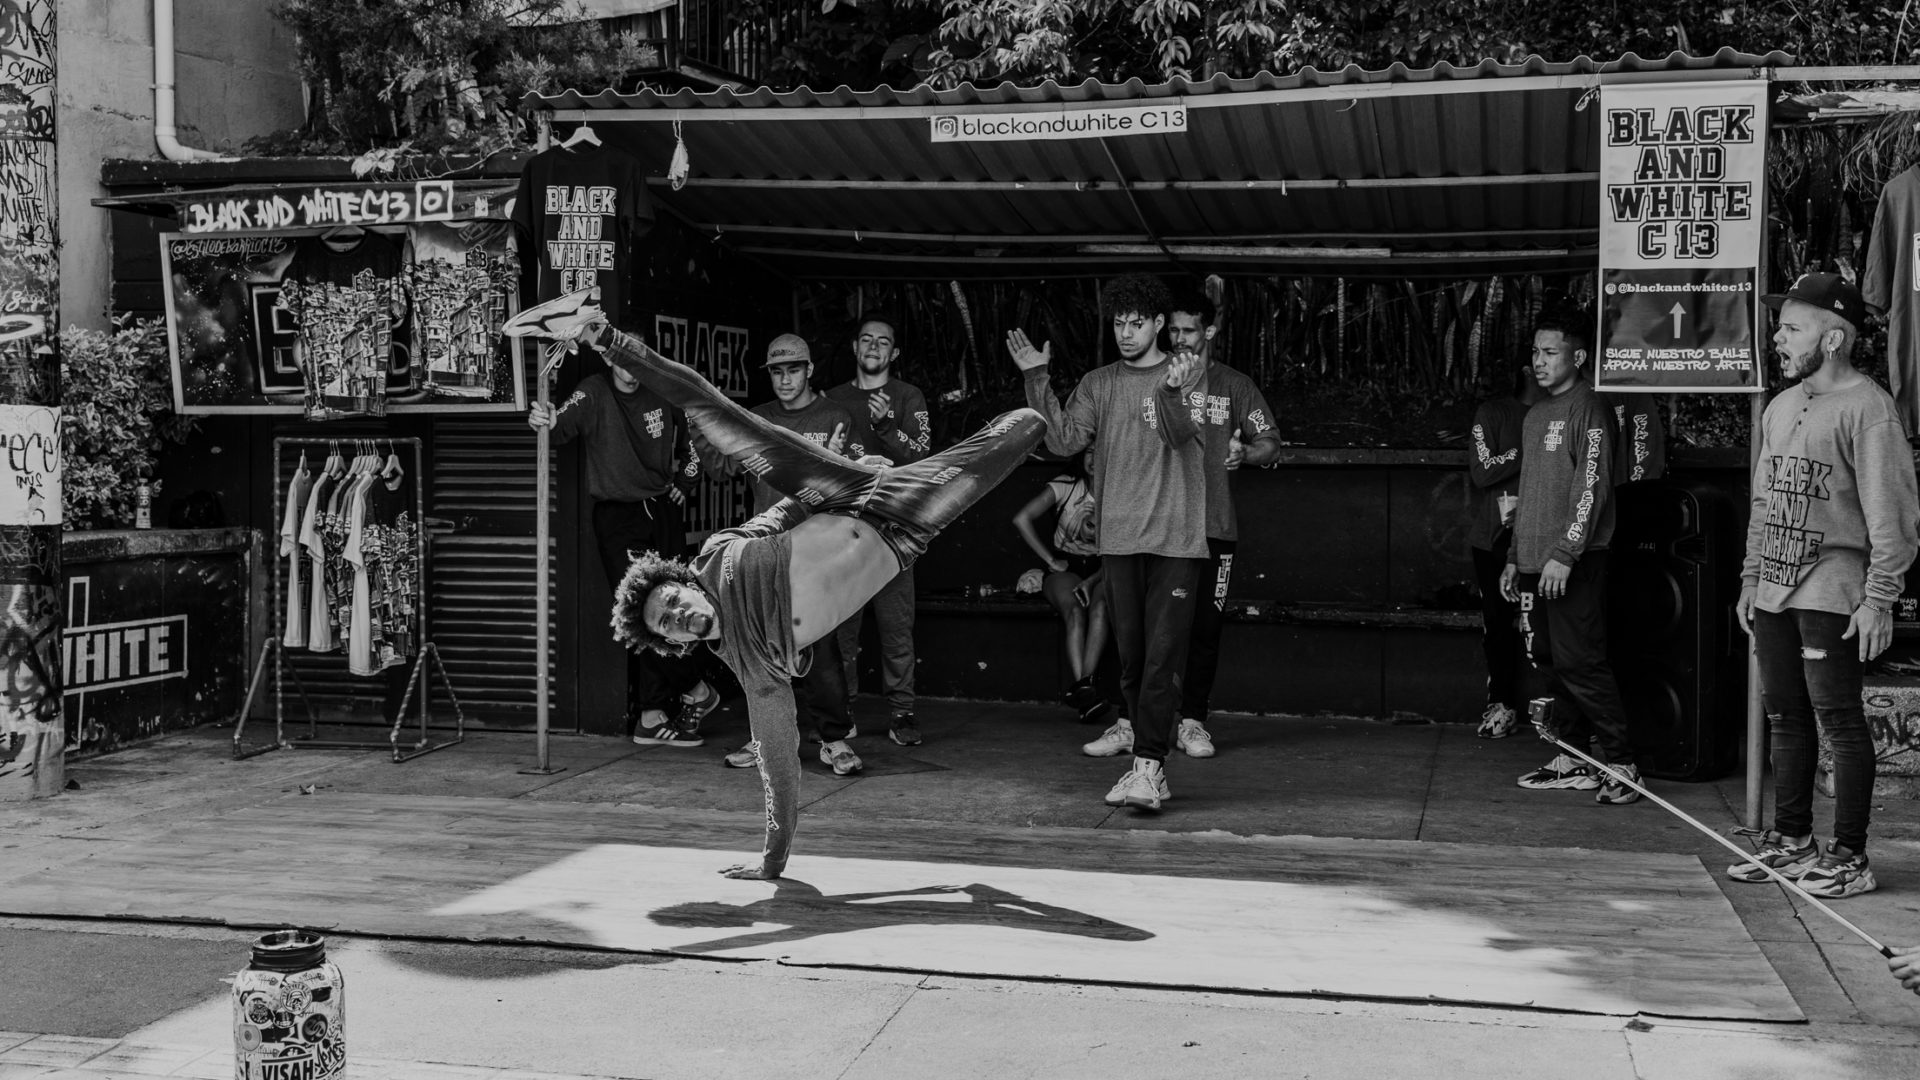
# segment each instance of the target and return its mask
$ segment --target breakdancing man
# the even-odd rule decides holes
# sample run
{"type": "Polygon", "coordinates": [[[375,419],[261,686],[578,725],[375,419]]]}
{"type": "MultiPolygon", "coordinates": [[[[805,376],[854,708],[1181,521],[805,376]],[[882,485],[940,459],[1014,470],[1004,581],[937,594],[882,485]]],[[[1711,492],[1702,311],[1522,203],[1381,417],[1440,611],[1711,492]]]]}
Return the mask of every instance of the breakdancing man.
{"type": "Polygon", "coordinates": [[[795,700],[790,682],[810,666],[809,646],[831,634],[919,556],[933,537],[1009,474],[1044,437],[1046,422],[1032,409],[1013,410],[949,450],[897,468],[850,461],[755,416],[726,397],[693,369],[663,357],[629,334],[613,329],[583,291],[528,309],[509,322],[506,333],[590,345],[685,413],[706,450],[731,459],[787,497],[739,527],[715,532],[691,563],[649,552],[635,557],[616,591],[612,622],[615,636],[626,648],[680,656],[706,641],[743,683],[767,806],[766,840],[759,865],[736,865],[720,872],[733,879],[775,879],[786,868],[797,818],[800,774],[795,700]]]}

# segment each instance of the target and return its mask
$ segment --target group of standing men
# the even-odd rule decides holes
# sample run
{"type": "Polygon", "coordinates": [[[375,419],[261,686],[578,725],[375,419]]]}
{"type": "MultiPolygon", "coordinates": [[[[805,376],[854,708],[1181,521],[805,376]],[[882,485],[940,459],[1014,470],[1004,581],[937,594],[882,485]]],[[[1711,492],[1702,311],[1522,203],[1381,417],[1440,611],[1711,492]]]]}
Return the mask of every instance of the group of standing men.
{"type": "MultiPolygon", "coordinates": [[[[1787,292],[1762,298],[1779,313],[1773,343],[1783,378],[1798,381],[1772,400],[1764,415],[1735,617],[1755,641],[1775,777],[1775,826],[1761,835],[1755,857],[1822,898],[1854,896],[1877,888],[1865,850],[1876,764],[1862,700],[1865,665],[1891,644],[1894,606],[1920,543],[1920,507],[1912,451],[1890,394],[1853,366],[1852,352],[1867,311],[1859,291],[1835,274],[1807,274],[1787,292]],[[1820,730],[1833,747],[1834,839],[1823,847],[1813,834],[1812,804],[1820,730]]],[[[1565,753],[1517,779],[1522,788],[1592,790],[1603,805],[1637,802],[1640,794],[1612,774],[1639,781],[1627,713],[1607,657],[1607,559],[1614,526],[1614,483],[1629,481],[1644,455],[1620,420],[1591,387],[1589,319],[1545,319],[1536,327],[1532,359],[1533,390],[1482,406],[1473,427],[1474,557],[1485,595],[1489,704],[1479,734],[1497,739],[1519,726],[1513,635],[1517,632],[1552,693],[1530,707],[1572,710],[1576,732],[1598,744],[1608,776],[1565,753]]],[[[1752,861],[1728,866],[1729,877],[1750,883],[1770,880],[1752,861]]]]}
{"type": "Polygon", "coordinates": [[[1156,812],[1171,795],[1164,763],[1175,748],[1193,757],[1212,757],[1214,741],[1204,728],[1237,539],[1229,477],[1232,470],[1271,462],[1282,445],[1265,402],[1254,382],[1213,355],[1216,307],[1199,289],[1173,295],[1159,279],[1131,274],[1109,282],[1100,297],[1120,359],[1087,372],[1062,405],[1051,386],[1052,343],[1036,348],[1022,329],[1008,334],[1008,351],[1023,374],[1027,404],[1047,419],[1046,449],[1061,456],[1086,452],[1100,566],[1119,663],[1124,716],[1084,749],[1091,756],[1108,756],[1131,750],[1134,763],[1107,794],[1106,804],[1156,812]]]}

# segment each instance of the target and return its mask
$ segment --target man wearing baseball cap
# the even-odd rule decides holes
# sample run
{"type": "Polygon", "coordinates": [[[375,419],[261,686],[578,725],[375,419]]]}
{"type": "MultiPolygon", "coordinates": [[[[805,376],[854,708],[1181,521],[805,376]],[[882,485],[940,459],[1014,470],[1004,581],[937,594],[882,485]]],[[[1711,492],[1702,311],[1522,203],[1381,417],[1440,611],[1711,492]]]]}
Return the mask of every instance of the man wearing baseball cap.
{"type": "MultiPolygon", "coordinates": [[[[1867,310],[1859,290],[1834,273],[1803,274],[1789,291],[1761,298],[1779,313],[1773,342],[1785,380],[1799,380],[1776,395],[1764,415],[1736,618],[1754,640],[1770,732],[1776,792],[1774,827],[1756,843],[1758,858],[1821,898],[1849,897],[1877,888],[1865,851],[1876,766],[1862,702],[1863,668],[1891,643],[1894,604],[1920,543],[1920,494],[1904,428],[1889,392],[1855,368],[1850,357],[1867,310]],[[1833,746],[1834,838],[1823,850],[1813,835],[1812,798],[1821,730],[1833,746]]],[[[1749,863],[1729,867],[1729,877],[1743,881],[1769,880],[1749,863]]]]}
{"type": "MultiPolygon", "coordinates": [[[[831,452],[858,460],[866,449],[849,439],[854,430],[853,417],[843,405],[814,390],[811,384],[813,368],[809,343],[797,333],[784,333],[769,342],[765,366],[776,399],[751,408],[752,413],[831,452]]],[[[842,777],[861,771],[864,765],[847,740],[858,733],[852,722],[838,637],[831,633],[813,645],[813,666],[801,680],[813,726],[821,741],[820,759],[842,777]]],[[[751,478],[754,515],[763,514],[783,497],[757,475],[751,478]]],[[[724,763],[735,768],[753,768],[759,760],[751,742],[725,756],[724,763]]],[[[705,462],[725,475],[737,474],[743,468],[737,461],[715,456],[705,462]]]]}

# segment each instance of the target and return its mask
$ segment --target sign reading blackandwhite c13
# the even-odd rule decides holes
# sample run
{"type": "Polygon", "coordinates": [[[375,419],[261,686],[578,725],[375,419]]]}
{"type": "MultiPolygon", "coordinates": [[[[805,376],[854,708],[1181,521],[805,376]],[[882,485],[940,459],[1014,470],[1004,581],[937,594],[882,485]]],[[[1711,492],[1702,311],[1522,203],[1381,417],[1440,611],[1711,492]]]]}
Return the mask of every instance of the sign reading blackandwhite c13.
{"type": "Polygon", "coordinates": [[[1744,80],[1732,83],[1639,85],[1601,88],[1600,210],[1600,303],[1596,389],[1707,392],[1755,392],[1765,389],[1754,338],[1765,177],[1766,83],[1744,80]]]}

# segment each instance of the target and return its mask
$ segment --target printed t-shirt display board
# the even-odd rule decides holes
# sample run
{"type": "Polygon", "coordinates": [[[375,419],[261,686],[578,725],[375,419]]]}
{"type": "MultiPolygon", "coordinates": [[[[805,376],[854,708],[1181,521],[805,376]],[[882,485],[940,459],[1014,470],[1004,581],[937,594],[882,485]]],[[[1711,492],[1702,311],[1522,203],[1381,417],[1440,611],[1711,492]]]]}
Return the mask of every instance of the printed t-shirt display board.
{"type": "Polygon", "coordinates": [[[1765,388],[1756,336],[1765,185],[1766,83],[1742,79],[1738,82],[1609,86],[1600,89],[1600,304],[1596,389],[1671,392],[1756,392],[1765,388]]]}
{"type": "Polygon", "coordinates": [[[185,414],[298,414],[314,421],[391,412],[512,411],[526,408],[521,344],[500,334],[500,326],[517,308],[518,269],[505,220],[417,223],[401,227],[162,234],[161,245],[176,410],[185,414]]]}

